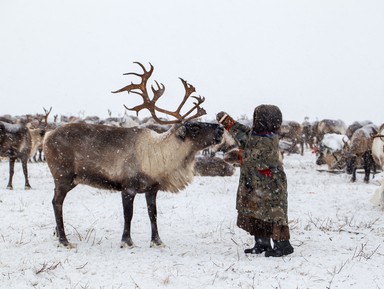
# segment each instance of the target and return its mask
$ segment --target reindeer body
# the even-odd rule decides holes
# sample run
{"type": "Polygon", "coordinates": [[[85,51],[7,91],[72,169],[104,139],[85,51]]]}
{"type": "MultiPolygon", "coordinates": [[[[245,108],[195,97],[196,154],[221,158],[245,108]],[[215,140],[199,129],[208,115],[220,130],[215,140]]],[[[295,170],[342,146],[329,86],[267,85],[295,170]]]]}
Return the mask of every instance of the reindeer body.
{"type": "Polygon", "coordinates": [[[347,128],[345,124],[342,120],[323,119],[318,123],[317,128],[316,137],[318,145],[322,140],[325,134],[333,133],[345,135],[346,133],[347,128]]]}
{"type": "Polygon", "coordinates": [[[283,121],[283,122],[278,132],[278,133],[280,140],[287,140],[291,143],[288,149],[287,148],[288,154],[294,153],[297,149],[297,145],[299,144],[300,148],[300,154],[303,155],[304,151],[303,128],[298,122],[294,121],[283,121]]]}
{"type": "Polygon", "coordinates": [[[354,182],[356,181],[356,171],[359,166],[363,166],[365,173],[364,180],[365,184],[369,182],[369,177],[371,169],[373,168],[375,174],[376,170],[375,163],[372,156],[372,136],[377,134],[377,128],[374,124],[370,124],[356,130],[353,134],[351,139],[350,146],[347,156],[347,173],[352,174],[351,181],[354,182]]]}
{"type": "MultiPolygon", "coordinates": [[[[384,124],[382,124],[379,129],[377,134],[373,136],[372,147],[372,155],[376,164],[382,170],[384,170],[384,124]]],[[[383,186],[384,188],[384,183],[383,186]]]]}
{"type": "Polygon", "coordinates": [[[38,128],[35,129],[29,128],[29,130],[31,137],[31,144],[30,159],[33,159],[35,162],[43,160],[41,154],[42,146],[45,132],[46,131],[38,128]]]}
{"type": "Polygon", "coordinates": [[[23,124],[12,124],[5,122],[0,122],[0,156],[9,158],[10,169],[9,172],[9,181],[6,189],[13,189],[12,181],[14,173],[14,166],[16,159],[20,159],[23,168],[23,172],[25,177],[25,189],[30,189],[31,187],[29,183],[28,176],[27,164],[29,157],[31,149],[31,137],[28,128],[23,124]]]}
{"type": "Polygon", "coordinates": [[[62,214],[62,205],[66,194],[78,184],[83,184],[99,188],[117,190],[122,192],[125,223],[121,246],[133,246],[130,234],[130,225],[133,213],[133,201],[136,193],[145,193],[152,230],[151,245],[159,246],[163,245],[157,231],[156,197],[158,190],[177,192],[185,188],[192,180],[195,155],[198,151],[221,141],[223,133],[223,128],[216,124],[201,123],[195,122],[173,127],[169,131],[159,134],[149,129],[143,128],[122,128],[97,125],[75,123],[66,125],[48,133],[44,142],[44,152],[55,183],[55,191],[53,202],[59,239],[62,244],[70,245],[65,235],[62,214]]]}
{"type": "Polygon", "coordinates": [[[336,170],[334,169],[340,170],[344,169],[346,165],[346,160],[347,156],[346,155],[349,148],[349,140],[346,135],[333,133],[329,133],[325,135],[320,143],[319,148],[316,152],[317,156],[316,163],[318,165],[322,165],[326,164],[330,170],[336,170]]]}
{"type": "Polygon", "coordinates": [[[133,247],[131,236],[131,222],[133,214],[133,204],[136,193],[145,193],[152,234],[151,239],[151,246],[162,246],[163,244],[158,234],[156,198],[158,190],[177,192],[183,189],[192,181],[195,156],[197,152],[207,147],[221,142],[224,130],[222,126],[215,124],[196,122],[187,122],[207,113],[200,105],[205,101],[204,97],[191,95],[196,91],[194,87],[186,81],[180,78],[185,90],[185,94],[181,102],[174,112],[157,106],[156,101],[164,94],[165,86],[156,82],[156,87],[152,86],[153,98],[148,95],[147,82],[154,70],[153,66],[148,70],[140,63],[136,62],[143,70],[142,74],[131,72],[124,75],[134,75],[140,77],[140,83],[132,83],[112,93],[126,92],[141,95],[143,103],[132,108],[125,107],[137,113],[143,109],[148,109],[156,123],[165,125],[174,124],[168,131],[159,134],[152,130],[145,128],[124,128],[87,124],[69,124],[48,133],[44,142],[44,152],[55,183],[54,197],[52,201],[56,220],[56,230],[60,243],[66,246],[70,245],[66,237],[62,213],[62,206],[67,193],[79,184],[84,184],[101,188],[118,190],[122,192],[122,198],[124,214],[124,228],[122,238],[122,247],[133,247]],[[186,112],[182,112],[183,107],[190,98],[194,99],[193,107],[186,112]],[[171,115],[175,120],[162,120],[155,112],[171,115]]]}

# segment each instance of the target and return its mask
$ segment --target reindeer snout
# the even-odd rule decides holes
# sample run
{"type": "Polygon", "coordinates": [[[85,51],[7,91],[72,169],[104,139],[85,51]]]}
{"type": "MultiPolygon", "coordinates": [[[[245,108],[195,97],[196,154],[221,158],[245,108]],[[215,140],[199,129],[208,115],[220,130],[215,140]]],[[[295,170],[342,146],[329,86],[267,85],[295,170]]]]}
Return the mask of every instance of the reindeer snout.
{"type": "Polygon", "coordinates": [[[318,158],[316,161],[317,166],[318,165],[322,165],[326,163],[324,162],[323,159],[318,158]]]}
{"type": "Polygon", "coordinates": [[[220,143],[221,142],[223,138],[224,130],[223,126],[218,126],[215,131],[215,140],[218,142],[216,143],[220,143]]]}

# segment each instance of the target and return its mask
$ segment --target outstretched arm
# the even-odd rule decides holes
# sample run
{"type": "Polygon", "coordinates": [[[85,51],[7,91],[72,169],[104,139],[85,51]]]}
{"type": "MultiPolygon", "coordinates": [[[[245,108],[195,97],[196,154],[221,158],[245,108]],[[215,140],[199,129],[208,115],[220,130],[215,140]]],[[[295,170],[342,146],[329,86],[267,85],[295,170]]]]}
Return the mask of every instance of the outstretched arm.
{"type": "Polygon", "coordinates": [[[230,116],[226,113],[222,111],[223,112],[219,112],[216,116],[217,121],[224,126],[224,127],[240,144],[240,148],[243,148],[248,138],[248,135],[250,131],[250,128],[236,121],[230,116]]]}

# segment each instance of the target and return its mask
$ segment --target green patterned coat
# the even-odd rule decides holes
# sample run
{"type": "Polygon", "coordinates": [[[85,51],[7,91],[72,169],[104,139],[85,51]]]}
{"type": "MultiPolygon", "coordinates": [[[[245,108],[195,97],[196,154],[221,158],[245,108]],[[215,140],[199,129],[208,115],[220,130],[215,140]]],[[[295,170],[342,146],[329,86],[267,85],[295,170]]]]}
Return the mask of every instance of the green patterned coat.
{"type": "Polygon", "coordinates": [[[236,121],[229,131],[232,136],[240,142],[241,156],[241,160],[240,177],[238,190],[236,207],[239,214],[280,225],[288,225],[287,208],[287,179],[280,159],[279,144],[279,139],[277,134],[269,133],[256,134],[249,128],[236,121]]]}

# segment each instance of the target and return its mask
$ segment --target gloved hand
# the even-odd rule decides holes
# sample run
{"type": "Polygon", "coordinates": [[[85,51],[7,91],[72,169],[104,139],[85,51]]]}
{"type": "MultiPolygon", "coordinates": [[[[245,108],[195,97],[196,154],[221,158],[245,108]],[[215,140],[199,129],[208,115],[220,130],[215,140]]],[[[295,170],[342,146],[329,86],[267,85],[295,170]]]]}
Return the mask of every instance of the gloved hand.
{"type": "Polygon", "coordinates": [[[219,123],[222,123],[221,120],[223,117],[228,116],[228,114],[226,112],[222,111],[218,113],[217,112],[216,118],[219,123]]]}
{"type": "Polygon", "coordinates": [[[233,118],[231,117],[226,113],[222,111],[216,115],[216,117],[217,121],[223,125],[225,129],[229,131],[232,126],[235,122],[233,118]]]}

